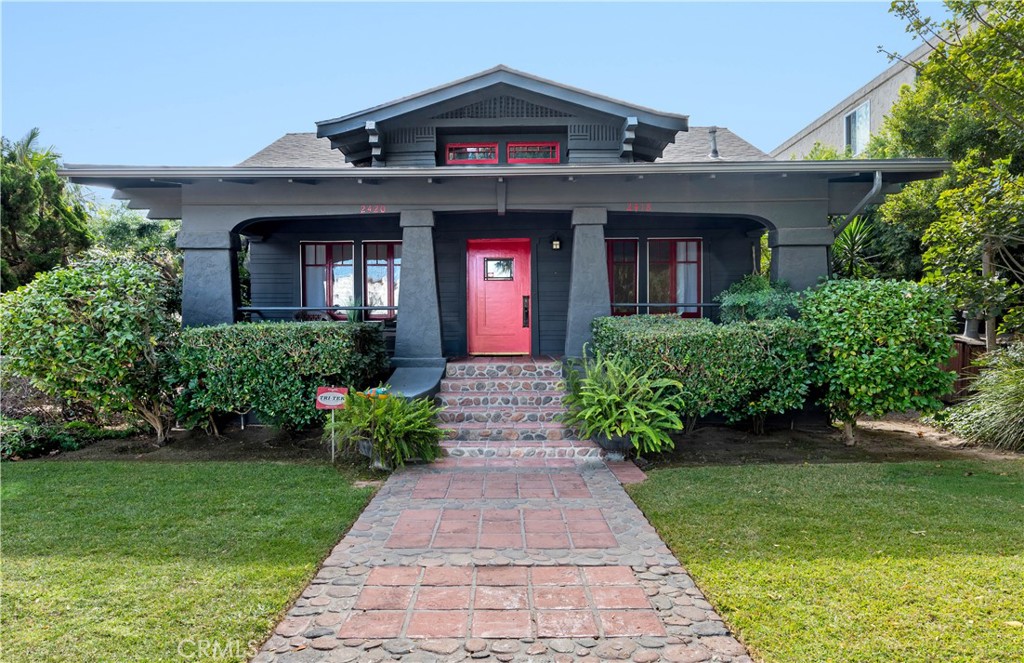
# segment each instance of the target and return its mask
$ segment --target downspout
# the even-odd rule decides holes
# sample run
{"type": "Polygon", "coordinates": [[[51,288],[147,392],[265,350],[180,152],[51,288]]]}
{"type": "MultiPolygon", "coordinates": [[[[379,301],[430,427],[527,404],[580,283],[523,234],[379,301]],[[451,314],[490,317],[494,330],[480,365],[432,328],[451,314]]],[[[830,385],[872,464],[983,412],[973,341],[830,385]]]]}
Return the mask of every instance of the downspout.
{"type": "Polygon", "coordinates": [[[882,186],[882,171],[876,170],[874,174],[873,186],[869,191],[857,204],[834,231],[835,236],[839,236],[853,220],[881,190],[882,186]]]}

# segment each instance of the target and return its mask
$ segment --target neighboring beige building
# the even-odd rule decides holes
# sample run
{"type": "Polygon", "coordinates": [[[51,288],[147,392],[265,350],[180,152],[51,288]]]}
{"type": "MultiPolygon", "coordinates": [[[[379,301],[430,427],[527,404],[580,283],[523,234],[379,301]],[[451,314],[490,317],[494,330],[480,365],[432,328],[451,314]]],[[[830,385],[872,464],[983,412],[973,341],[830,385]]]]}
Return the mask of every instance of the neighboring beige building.
{"type": "Polygon", "coordinates": [[[881,128],[884,118],[898,98],[902,86],[913,84],[917,70],[905,61],[916,63],[925,60],[931,51],[930,45],[922,44],[902,60],[896,62],[882,73],[770,152],[771,157],[783,160],[794,158],[801,159],[810,152],[816,142],[840,149],[849,146],[854,156],[861,153],[867,146],[870,137],[881,128]]]}

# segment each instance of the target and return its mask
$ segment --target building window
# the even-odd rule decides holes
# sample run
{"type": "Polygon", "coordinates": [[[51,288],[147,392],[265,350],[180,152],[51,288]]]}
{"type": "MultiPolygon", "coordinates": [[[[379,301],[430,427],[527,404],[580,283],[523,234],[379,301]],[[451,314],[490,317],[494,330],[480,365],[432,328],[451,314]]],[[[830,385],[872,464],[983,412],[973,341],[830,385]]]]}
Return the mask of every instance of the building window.
{"type": "MultiPolygon", "coordinates": [[[[399,294],[402,246],[400,242],[363,242],[365,289],[365,306],[398,306],[399,294]]],[[[369,310],[368,315],[369,319],[395,319],[396,311],[392,309],[369,310]]]]}
{"type": "Polygon", "coordinates": [[[446,146],[446,165],[468,164],[472,165],[485,164],[498,164],[498,143],[451,143],[446,146]]]}
{"type": "MultiPolygon", "coordinates": [[[[687,306],[676,306],[674,310],[683,317],[701,317],[701,308],[692,304],[701,304],[701,239],[660,239],[648,241],[648,299],[649,303],[682,304],[691,304],[687,306]]],[[[671,313],[673,308],[664,307],[651,312],[671,313]]]]}
{"type": "Polygon", "coordinates": [[[870,102],[866,102],[845,116],[845,144],[853,156],[861,153],[867,148],[870,135],[870,102]]]}
{"type": "Polygon", "coordinates": [[[560,162],[559,142],[519,142],[507,144],[507,163],[512,164],[556,164],[560,162]]]}
{"type": "Polygon", "coordinates": [[[354,248],[352,242],[336,242],[332,243],[302,243],[302,305],[311,307],[350,306],[354,305],[354,248]]]}
{"type": "MultiPolygon", "coordinates": [[[[638,294],[638,239],[607,239],[606,244],[610,296],[612,304],[636,303],[638,294]]],[[[620,316],[627,315],[633,315],[638,312],[636,307],[620,306],[612,306],[612,314],[620,316]]]]}

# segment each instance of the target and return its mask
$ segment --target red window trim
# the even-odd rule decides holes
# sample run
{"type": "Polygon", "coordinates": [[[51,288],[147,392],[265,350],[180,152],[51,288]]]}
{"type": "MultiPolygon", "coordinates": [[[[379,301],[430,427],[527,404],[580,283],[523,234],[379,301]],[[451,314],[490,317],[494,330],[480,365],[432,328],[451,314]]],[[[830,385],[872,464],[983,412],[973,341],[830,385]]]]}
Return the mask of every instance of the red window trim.
{"type": "MultiPolygon", "coordinates": [[[[655,242],[669,242],[670,256],[668,261],[657,261],[658,264],[670,264],[670,280],[674,288],[677,281],[677,265],[682,264],[697,264],[697,304],[703,303],[703,276],[702,272],[703,242],[702,238],[658,238],[651,238],[647,239],[648,259],[648,300],[650,296],[650,267],[653,262],[650,257],[651,244],[655,242]],[[677,253],[677,242],[692,242],[696,244],[696,260],[678,260],[677,253]]],[[[696,311],[679,313],[680,317],[687,318],[698,318],[703,317],[703,308],[698,306],[696,311]]],[[[676,291],[675,299],[679,300],[679,293],[676,291]]]]}
{"type": "MultiPolygon", "coordinates": [[[[329,267],[335,262],[333,256],[334,247],[347,245],[352,247],[352,265],[354,270],[356,262],[355,246],[353,240],[346,241],[323,242],[315,241],[300,241],[300,290],[302,306],[307,306],[306,293],[306,267],[327,267],[329,276],[329,267]],[[309,246],[317,246],[320,245],[325,246],[325,263],[306,262],[305,249],[309,246]]],[[[326,293],[325,300],[328,307],[333,306],[333,278],[326,278],[326,293]]],[[[337,314],[345,312],[333,312],[337,314]]]]}
{"type": "Polygon", "coordinates": [[[499,163],[498,142],[484,142],[482,143],[448,143],[445,147],[445,161],[446,165],[491,165],[499,163]],[[452,159],[450,150],[453,148],[479,148],[482,147],[488,147],[494,149],[494,155],[493,159],[452,159]]]}
{"type": "Polygon", "coordinates": [[[506,147],[506,159],[508,164],[556,164],[560,163],[560,146],[559,142],[553,141],[529,141],[525,142],[509,142],[506,147]],[[512,158],[511,153],[514,147],[531,147],[535,148],[539,147],[554,148],[555,156],[550,158],[512,158]]]}
{"type": "MultiPolygon", "coordinates": [[[[614,243],[630,243],[633,247],[633,264],[635,276],[634,297],[634,303],[638,302],[639,294],[639,240],[634,238],[606,238],[606,251],[607,265],[611,303],[615,304],[615,294],[613,289],[614,277],[614,266],[615,264],[613,246],[614,243]]],[[[625,316],[634,315],[639,312],[638,308],[633,309],[633,313],[617,311],[615,307],[612,307],[611,314],[614,316],[625,316]]]]}
{"type": "MultiPolygon", "coordinates": [[[[402,242],[394,240],[363,241],[362,260],[363,301],[368,307],[368,285],[367,272],[368,252],[365,247],[369,245],[384,245],[388,247],[386,256],[387,266],[387,299],[386,306],[395,306],[394,297],[394,277],[395,259],[394,250],[395,246],[401,246],[402,242]]],[[[390,320],[396,318],[398,311],[390,310],[375,314],[371,309],[365,312],[368,320],[390,320]]]]}

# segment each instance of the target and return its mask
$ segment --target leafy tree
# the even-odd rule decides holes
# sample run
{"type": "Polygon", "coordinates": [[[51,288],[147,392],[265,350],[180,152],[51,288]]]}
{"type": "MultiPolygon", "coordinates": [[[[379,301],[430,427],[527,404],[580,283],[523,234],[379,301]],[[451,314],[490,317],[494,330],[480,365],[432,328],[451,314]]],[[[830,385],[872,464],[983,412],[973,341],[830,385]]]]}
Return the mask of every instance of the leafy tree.
{"type": "Polygon", "coordinates": [[[913,183],[887,201],[880,212],[885,220],[921,232],[925,280],[943,288],[968,315],[986,318],[988,348],[995,347],[996,320],[1002,315],[1004,330],[1024,329],[1024,274],[1019,257],[1024,251],[1024,234],[1020,212],[1024,205],[1020,180],[1024,173],[1024,4],[973,0],[945,0],[950,17],[940,22],[925,16],[914,0],[897,0],[891,10],[907,22],[907,30],[930,42],[933,50],[925,64],[914,64],[919,73],[915,88],[905,88],[871,149],[873,156],[930,156],[951,159],[955,165],[946,176],[932,183],[913,183]]]}
{"type": "Polygon", "coordinates": [[[91,230],[98,247],[115,252],[129,254],[138,260],[147,262],[158,268],[169,290],[167,300],[169,309],[180,314],[183,271],[183,256],[176,246],[176,236],[180,228],[180,220],[149,220],[140,212],[128,208],[126,203],[121,202],[115,205],[99,207],[90,221],[91,230]]]}
{"type": "Polygon", "coordinates": [[[172,251],[176,248],[175,243],[176,235],[180,227],[180,220],[150,220],[138,211],[130,209],[124,201],[113,205],[99,207],[90,222],[91,229],[97,246],[113,251],[143,253],[159,251],[172,251]]]}
{"type": "Polygon", "coordinates": [[[11,290],[32,280],[38,272],[67,264],[70,257],[88,247],[91,241],[87,225],[87,205],[78,189],[66,183],[57,173],[60,155],[51,148],[39,148],[39,129],[34,129],[16,143],[2,138],[2,165],[0,169],[0,203],[2,207],[2,224],[0,228],[0,290],[11,290]]]}
{"type": "Polygon", "coordinates": [[[156,266],[131,257],[95,251],[66,268],[41,273],[33,282],[3,296],[0,307],[0,351],[11,371],[30,379],[35,387],[50,395],[85,402],[100,412],[136,414],[156,431],[158,445],[163,443],[169,430],[171,410],[167,376],[173,358],[172,351],[179,325],[167,309],[167,287],[156,266]]]}
{"type": "Polygon", "coordinates": [[[939,410],[942,404],[938,397],[948,392],[952,384],[952,375],[939,367],[951,356],[952,342],[948,334],[951,321],[949,303],[941,293],[933,288],[905,281],[875,280],[833,280],[805,293],[801,306],[802,319],[815,335],[816,381],[825,388],[820,401],[844,427],[844,442],[854,444],[854,429],[857,417],[864,415],[876,416],[913,409],[924,412],[939,410]]]}

